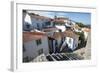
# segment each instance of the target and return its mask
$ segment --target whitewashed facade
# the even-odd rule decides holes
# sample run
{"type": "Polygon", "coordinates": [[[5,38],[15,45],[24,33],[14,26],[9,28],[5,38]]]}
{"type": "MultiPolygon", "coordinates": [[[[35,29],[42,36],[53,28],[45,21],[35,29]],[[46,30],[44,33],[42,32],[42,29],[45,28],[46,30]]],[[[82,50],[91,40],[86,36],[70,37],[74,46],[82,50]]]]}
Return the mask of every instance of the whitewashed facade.
{"type": "MultiPolygon", "coordinates": [[[[47,43],[48,40],[46,36],[42,35],[34,35],[33,31],[32,33],[31,31],[32,34],[31,35],[29,34],[24,36],[24,40],[27,40],[23,42],[23,47],[25,48],[22,48],[26,51],[23,51],[23,58],[24,58],[28,57],[33,59],[40,55],[41,54],[45,54],[45,55],[49,54],[48,41],[47,43]],[[40,44],[39,42],[37,43],[38,40],[40,40],[40,44]],[[25,39],[25,37],[26,37],[26,38],[25,39]]],[[[25,33],[24,32],[24,34],[25,34],[25,33]]]]}
{"type": "Polygon", "coordinates": [[[68,46],[71,50],[75,50],[78,46],[78,38],[79,37],[75,38],[66,37],[66,40],[65,40],[68,45],[68,46]]]}
{"type": "Polygon", "coordinates": [[[67,32],[65,31],[65,32],[55,32],[53,35],[52,34],[49,40],[50,49],[53,49],[51,50],[51,54],[53,52],[53,53],[60,52],[65,48],[67,50],[68,49],[72,50],[72,51],[75,50],[78,47],[78,40],[79,40],[79,36],[75,34],[73,31],[67,31],[67,32]],[[66,33],[65,32],[66,32],[66,33]]]}
{"type": "MultiPolygon", "coordinates": [[[[63,22],[64,20],[65,24],[63,25],[54,25],[54,18],[53,20],[50,18],[38,15],[37,15],[33,13],[24,12],[23,15],[23,30],[25,31],[24,33],[25,34],[26,31],[27,34],[28,32],[28,35],[25,35],[24,35],[24,39],[22,39],[27,41],[23,41],[23,58],[27,58],[28,57],[33,59],[37,57],[38,56],[43,53],[44,55],[48,55],[50,53],[57,53],[63,50],[64,48],[74,50],[78,47],[78,36],[74,34],[72,30],[70,31],[67,30],[71,29],[72,25],[72,24],[75,25],[75,23],[71,23],[71,21],[67,19],[63,19],[59,20],[62,21],[63,22]],[[37,44],[37,39],[38,41],[39,44],[37,44]],[[68,47],[65,46],[67,45],[68,47]],[[45,36],[44,34],[45,32],[45,36]],[[69,32],[66,32],[67,31],[69,32]]],[[[59,21],[58,19],[57,21],[59,22],[59,21]]]]}
{"type": "Polygon", "coordinates": [[[27,11],[24,10],[23,13],[23,30],[25,31],[29,31],[33,29],[32,24],[31,18],[27,12],[27,11]]]}
{"type": "Polygon", "coordinates": [[[23,18],[24,19],[23,22],[24,20],[23,24],[24,24],[23,28],[25,31],[29,31],[33,29],[36,29],[41,30],[46,27],[52,27],[53,25],[53,20],[52,22],[51,18],[46,17],[34,14],[35,13],[29,13],[27,12],[22,14],[24,15],[23,18]]]}

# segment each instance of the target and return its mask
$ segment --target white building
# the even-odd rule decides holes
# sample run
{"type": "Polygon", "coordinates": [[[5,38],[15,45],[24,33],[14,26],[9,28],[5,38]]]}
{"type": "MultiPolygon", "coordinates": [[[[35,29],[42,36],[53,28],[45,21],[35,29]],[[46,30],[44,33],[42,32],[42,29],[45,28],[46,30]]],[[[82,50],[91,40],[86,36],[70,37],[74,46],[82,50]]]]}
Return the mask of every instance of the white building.
{"type": "Polygon", "coordinates": [[[23,11],[23,27],[24,31],[29,31],[33,29],[36,29],[41,30],[45,27],[52,27],[53,26],[53,22],[51,18],[43,16],[38,15],[34,13],[30,13],[26,11],[23,11]]]}
{"type": "Polygon", "coordinates": [[[65,40],[68,45],[68,46],[71,50],[75,50],[78,46],[78,44],[79,36],[72,31],[70,30],[68,30],[65,32],[66,36],[66,40],[65,40]]]}
{"type": "MultiPolygon", "coordinates": [[[[52,19],[48,17],[45,17],[45,16],[41,16],[34,13],[28,13],[27,11],[26,16],[24,16],[24,23],[26,23],[24,26],[25,30],[30,30],[29,26],[31,27],[31,29],[38,29],[38,30],[42,30],[43,28],[45,28],[45,27],[52,27],[53,26],[53,22],[52,19]],[[31,22],[27,24],[27,20],[28,22],[31,22]],[[30,24],[30,25],[28,25],[28,24],[30,24]],[[27,18],[27,19],[26,18],[27,18]],[[27,25],[28,25],[28,26],[27,25]]],[[[25,13],[24,14],[25,15],[25,13]]]]}
{"type": "Polygon", "coordinates": [[[51,53],[55,53],[60,52],[65,49],[66,49],[66,52],[69,48],[71,50],[75,50],[78,46],[78,42],[79,36],[75,34],[72,30],[66,30],[68,31],[60,32],[55,32],[50,36],[49,34],[48,39],[50,51],[51,53]]]}
{"type": "Polygon", "coordinates": [[[30,61],[30,60],[35,58],[41,54],[48,55],[50,53],[58,53],[64,50],[70,49],[72,50],[76,49],[76,48],[78,45],[78,40],[79,36],[74,33],[71,29],[72,25],[70,20],[65,18],[59,18],[53,19],[43,16],[38,15],[33,13],[29,13],[25,11],[23,11],[23,30],[24,28],[23,37],[23,58],[24,62],[26,61],[30,61]],[[57,22],[57,26],[56,24],[57,22]]]}
{"type": "Polygon", "coordinates": [[[27,58],[29,62],[32,58],[33,59],[42,54],[46,54],[45,55],[49,54],[48,41],[47,43],[48,39],[47,41],[47,35],[46,37],[45,33],[39,32],[23,32],[23,58],[24,62],[27,61],[27,58]]]}
{"type": "Polygon", "coordinates": [[[53,20],[58,24],[56,25],[65,25],[67,27],[71,27],[72,23],[71,25],[71,20],[67,19],[69,18],[62,17],[58,17],[53,20]]]}
{"type": "Polygon", "coordinates": [[[32,24],[31,18],[25,9],[24,11],[23,9],[23,30],[25,31],[29,31],[33,29],[32,24]]]}
{"type": "Polygon", "coordinates": [[[55,27],[59,29],[60,31],[61,29],[61,33],[62,32],[66,31],[66,27],[63,25],[55,25],[55,27]]]}

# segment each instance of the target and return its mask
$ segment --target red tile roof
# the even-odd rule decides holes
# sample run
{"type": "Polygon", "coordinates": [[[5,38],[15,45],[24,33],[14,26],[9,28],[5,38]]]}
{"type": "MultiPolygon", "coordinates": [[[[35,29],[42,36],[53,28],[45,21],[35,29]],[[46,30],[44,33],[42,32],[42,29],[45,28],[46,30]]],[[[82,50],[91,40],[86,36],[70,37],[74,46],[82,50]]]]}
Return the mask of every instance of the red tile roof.
{"type": "Polygon", "coordinates": [[[23,42],[26,42],[34,40],[40,39],[46,36],[46,34],[42,32],[23,32],[23,42]]]}
{"type": "Polygon", "coordinates": [[[45,32],[49,32],[55,30],[55,31],[58,30],[58,29],[54,27],[50,27],[48,28],[44,28],[43,31],[45,32]]]}
{"type": "Polygon", "coordinates": [[[54,19],[53,21],[57,23],[65,23],[64,20],[65,19],[54,19]]]}
{"type": "Polygon", "coordinates": [[[73,38],[77,38],[80,37],[71,30],[67,30],[64,32],[55,32],[54,35],[50,36],[47,36],[54,39],[57,39],[63,37],[69,37],[73,38]]]}
{"type": "Polygon", "coordinates": [[[51,21],[51,18],[45,16],[41,16],[33,13],[29,13],[29,14],[32,18],[43,19],[50,19],[51,21]]]}
{"type": "Polygon", "coordinates": [[[64,34],[62,35],[73,38],[78,37],[80,36],[78,35],[73,31],[72,30],[68,30],[62,33],[64,34]]]}

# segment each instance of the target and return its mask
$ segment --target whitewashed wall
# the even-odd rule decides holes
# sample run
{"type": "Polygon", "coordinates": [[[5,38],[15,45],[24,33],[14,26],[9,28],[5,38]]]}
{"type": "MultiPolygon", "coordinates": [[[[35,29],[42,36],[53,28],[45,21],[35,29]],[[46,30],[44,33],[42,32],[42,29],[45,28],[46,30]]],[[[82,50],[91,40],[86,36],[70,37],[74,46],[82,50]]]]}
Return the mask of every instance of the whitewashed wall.
{"type": "Polygon", "coordinates": [[[66,36],[66,40],[65,40],[68,45],[68,47],[72,49],[73,51],[73,46],[74,42],[73,44],[73,38],[67,37],[66,36]],[[71,40],[71,42],[68,41],[71,40]]]}
{"type": "Polygon", "coordinates": [[[71,37],[66,37],[66,40],[65,40],[68,45],[68,47],[72,49],[72,50],[76,49],[76,48],[78,45],[78,37],[70,38],[71,37]],[[71,42],[68,41],[71,39],[71,42]]]}
{"type": "Polygon", "coordinates": [[[38,50],[43,49],[43,52],[46,56],[49,52],[48,43],[47,37],[44,37],[41,39],[42,43],[37,46],[36,41],[37,40],[34,40],[24,43],[24,46],[26,50],[23,55],[25,58],[26,56],[33,57],[34,58],[38,56],[38,50]]]}

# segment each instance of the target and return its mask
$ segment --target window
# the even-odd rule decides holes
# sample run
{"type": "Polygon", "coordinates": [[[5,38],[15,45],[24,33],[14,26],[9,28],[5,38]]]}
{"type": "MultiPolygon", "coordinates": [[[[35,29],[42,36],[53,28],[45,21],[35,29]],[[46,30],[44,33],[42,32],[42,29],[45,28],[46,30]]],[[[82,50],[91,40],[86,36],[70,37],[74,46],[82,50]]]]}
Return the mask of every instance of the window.
{"type": "Polygon", "coordinates": [[[42,25],[43,29],[45,26],[45,24],[43,22],[42,25]]]}
{"type": "Polygon", "coordinates": [[[37,29],[40,30],[40,26],[38,22],[37,25],[37,29]]]}
{"type": "Polygon", "coordinates": [[[61,28],[60,30],[59,28],[59,32],[62,32],[61,28]]]}
{"type": "Polygon", "coordinates": [[[26,26],[29,30],[30,26],[30,25],[26,25],[26,26]]]}
{"type": "Polygon", "coordinates": [[[27,22],[25,22],[27,30],[28,29],[30,28],[30,24],[27,22]]]}
{"type": "Polygon", "coordinates": [[[41,55],[43,53],[43,49],[39,49],[41,50],[38,50],[38,55],[41,55]]]}
{"type": "Polygon", "coordinates": [[[42,43],[41,39],[37,39],[39,40],[36,40],[37,45],[40,45],[42,43]]]}

